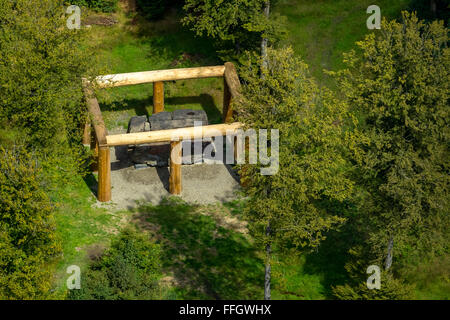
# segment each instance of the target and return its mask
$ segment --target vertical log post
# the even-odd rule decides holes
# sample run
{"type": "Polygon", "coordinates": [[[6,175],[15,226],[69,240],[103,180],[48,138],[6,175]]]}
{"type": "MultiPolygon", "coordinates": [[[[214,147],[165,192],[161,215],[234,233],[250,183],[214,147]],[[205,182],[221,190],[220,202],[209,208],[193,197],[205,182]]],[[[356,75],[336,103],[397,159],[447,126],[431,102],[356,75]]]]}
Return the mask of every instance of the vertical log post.
{"type": "Polygon", "coordinates": [[[103,120],[98,102],[90,88],[85,86],[85,95],[89,113],[89,117],[92,121],[90,126],[92,130],[91,139],[91,149],[93,153],[94,162],[91,167],[92,171],[98,171],[98,188],[97,197],[99,201],[106,202],[111,200],[111,175],[110,152],[106,139],[107,133],[106,127],[103,120]]]}
{"type": "Polygon", "coordinates": [[[153,85],[153,114],[164,111],[164,82],[154,82],[153,85]]]}
{"type": "Polygon", "coordinates": [[[110,151],[109,147],[101,146],[99,149],[99,159],[98,182],[98,200],[101,202],[106,202],[111,200],[111,174],[110,155],[110,151]]]}
{"type": "Polygon", "coordinates": [[[230,92],[225,76],[224,78],[224,84],[223,103],[223,112],[222,116],[223,118],[223,122],[226,123],[229,119],[231,117],[231,113],[229,112],[231,109],[230,107],[231,103],[231,92],[230,92]]]}
{"type": "Polygon", "coordinates": [[[225,123],[230,121],[233,115],[233,111],[231,105],[233,100],[237,99],[240,94],[241,85],[235,68],[233,64],[229,62],[225,62],[224,81],[224,94],[223,115],[223,119],[225,123]]]}
{"type": "Polygon", "coordinates": [[[169,193],[177,195],[181,194],[181,174],[182,152],[182,145],[181,141],[171,141],[170,166],[169,189],[169,193]]]}

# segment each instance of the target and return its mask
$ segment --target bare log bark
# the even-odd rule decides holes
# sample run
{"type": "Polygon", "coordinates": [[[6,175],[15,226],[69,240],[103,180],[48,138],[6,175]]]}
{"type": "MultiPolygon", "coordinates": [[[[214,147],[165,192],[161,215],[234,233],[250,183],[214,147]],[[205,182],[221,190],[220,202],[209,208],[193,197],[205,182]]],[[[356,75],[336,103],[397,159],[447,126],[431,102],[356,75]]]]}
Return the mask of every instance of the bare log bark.
{"type": "Polygon", "coordinates": [[[225,66],[217,66],[201,67],[158,70],[148,71],[128,73],[104,75],[105,76],[97,76],[94,80],[100,88],[141,84],[145,83],[167,81],[204,78],[216,77],[220,77],[224,76],[225,66]]]}
{"type": "Polygon", "coordinates": [[[154,82],[153,85],[153,114],[159,113],[164,111],[164,82],[160,81],[162,82],[154,82]]]}

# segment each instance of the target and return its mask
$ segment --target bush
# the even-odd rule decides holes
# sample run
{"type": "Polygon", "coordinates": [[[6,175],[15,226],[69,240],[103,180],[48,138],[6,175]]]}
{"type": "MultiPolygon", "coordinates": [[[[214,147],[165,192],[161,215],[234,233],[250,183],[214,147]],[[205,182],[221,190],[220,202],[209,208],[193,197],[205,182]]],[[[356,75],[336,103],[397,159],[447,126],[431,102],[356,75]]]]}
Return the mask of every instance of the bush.
{"type": "Polygon", "coordinates": [[[370,275],[366,273],[368,265],[379,265],[370,249],[368,246],[356,245],[349,249],[348,260],[345,266],[348,276],[348,280],[345,284],[332,287],[332,291],[335,298],[345,300],[401,300],[414,299],[414,287],[401,279],[395,278],[392,272],[381,269],[380,282],[380,289],[367,289],[367,280],[370,275]]]}
{"type": "Polygon", "coordinates": [[[448,186],[450,182],[449,142],[450,134],[448,127],[449,110],[448,103],[450,60],[450,50],[448,46],[448,31],[441,22],[423,23],[413,14],[403,12],[402,22],[384,21],[380,33],[368,35],[364,41],[357,42],[362,54],[351,53],[346,56],[347,69],[338,73],[340,90],[355,111],[362,119],[360,128],[364,132],[366,139],[360,142],[362,152],[357,155],[357,180],[362,189],[360,203],[363,224],[367,226],[367,243],[381,262],[385,259],[388,244],[391,238],[395,244],[394,250],[399,258],[399,253],[409,251],[442,253],[446,252],[450,222],[448,215],[448,186]]]}
{"type": "Polygon", "coordinates": [[[81,290],[71,290],[68,296],[69,299],[83,300],[88,299],[106,299],[110,300],[133,299],[154,299],[159,297],[159,289],[158,280],[161,275],[160,250],[159,245],[150,242],[147,236],[139,233],[128,227],[113,241],[111,246],[99,260],[90,265],[88,271],[81,275],[81,290]]]}
{"type": "Polygon", "coordinates": [[[40,299],[48,296],[52,277],[52,272],[49,262],[60,253],[60,245],[55,234],[55,225],[53,219],[53,210],[48,197],[42,190],[41,183],[41,170],[36,159],[21,146],[14,146],[8,150],[0,146],[0,299],[40,299]]]}
{"type": "Polygon", "coordinates": [[[86,107],[83,101],[81,82],[83,76],[88,77],[95,65],[90,51],[83,48],[87,30],[67,29],[66,22],[69,16],[64,14],[64,8],[60,0],[20,0],[14,1],[0,0],[0,123],[5,123],[23,133],[26,138],[25,144],[36,149],[41,158],[46,157],[52,164],[47,168],[65,168],[61,172],[79,168],[84,163],[80,124],[86,117],[86,107]]]}
{"type": "Polygon", "coordinates": [[[414,293],[414,287],[406,284],[400,280],[394,278],[391,274],[387,273],[381,275],[381,289],[368,289],[364,279],[361,279],[360,284],[351,286],[347,284],[338,286],[332,289],[334,294],[337,299],[346,300],[410,300],[415,298],[414,293]]]}
{"type": "Polygon", "coordinates": [[[149,20],[153,19],[158,18],[163,14],[168,5],[169,0],[155,0],[151,1],[141,0],[136,0],[136,5],[142,16],[149,20]]]}
{"type": "Polygon", "coordinates": [[[81,7],[87,7],[92,9],[96,11],[108,13],[111,12],[115,12],[117,9],[118,0],[71,0],[73,1],[69,1],[71,5],[77,5],[81,7]]]}

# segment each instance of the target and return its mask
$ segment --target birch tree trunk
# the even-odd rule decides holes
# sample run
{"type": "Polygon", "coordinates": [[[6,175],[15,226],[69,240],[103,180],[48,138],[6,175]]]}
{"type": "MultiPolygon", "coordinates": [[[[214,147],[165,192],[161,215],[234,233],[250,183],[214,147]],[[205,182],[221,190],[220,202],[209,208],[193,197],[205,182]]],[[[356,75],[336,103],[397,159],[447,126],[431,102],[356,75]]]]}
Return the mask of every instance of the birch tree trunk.
{"type": "MultiPolygon", "coordinates": [[[[270,243],[266,245],[266,259],[265,270],[264,293],[264,300],[271,300],[271,286],[270,288],[271,280],[271,247],[270,243]]],[[[262,70],[268,70],[267,49],[268,41],[267,37],[262,36],[261,44],[262,70]]],[[[264,14],[267,19],[269,18],[270,10],[270,0],[267,0],[265,4],[264,10],[264,14]]],[[[270,235],[270,220],[266,229],[266,235],[269,239],[270,235]]],[[[261,78],[264,78],[264,74],[261,72],[261,78]]],[[[268,195],[268,191],[266,188],[266,198],[268,195]]]]}
{"type": "MultiPolygon", "coordinates": [[[[270,300],[271,298],[271,286],[270,288],[271,280],[271,245],[267,243],[266,248],[266,258],[265,271],[264,292],[264,300],[270,300]]],[[[270,234],[270,223],[269,223],[266,229],[266,234],[269,238],[270,234]]]]}
{"type": "MultiPolygon", "coordinates": [[[[268,68],[267,53],[267,49],[268,41],[267,37],[263,36],[262,38],[261,45],[261,49],[262,65],[262,69],[266,69],[268,68]]],[[[270,10],[270,0],[267,0],[265,4],[264,11],[264,15],[267,17],[265,18],[269,18],[270,10]]]]}
{"type": "Polygon", "coordinates": [[[393,238],[392,236],[389,240],[388,244],[386,260],[385,261],[385,270],[387,270],[391,267],[392,263],[392,258],[393,244],[393,238]]]}
{"type": "Polygon", "coordinates": [[[430,3],[430,8],[434,18],[435,16],[436,18],[437,8],[436,0],[431,0],[430,3]]]}

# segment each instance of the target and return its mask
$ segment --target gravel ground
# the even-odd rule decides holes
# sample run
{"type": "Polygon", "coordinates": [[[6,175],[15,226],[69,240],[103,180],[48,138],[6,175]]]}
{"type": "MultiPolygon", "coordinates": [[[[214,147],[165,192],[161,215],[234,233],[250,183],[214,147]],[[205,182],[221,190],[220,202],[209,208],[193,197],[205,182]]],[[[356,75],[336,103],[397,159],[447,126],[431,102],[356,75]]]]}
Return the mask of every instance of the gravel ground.
{"type": "MultiPolygon", "coordinates": [[[[111,148],[111,167],[112,201],[109,203],[103,203],[97,202],[97,206],[101,206],[112,207],[116,209],[130,209],[136,206],[138,201],[144,201],[157,204],[165,197],[171,195],[168,191],[169,169],[165,167],[163,168],[149,167],[142,169],[135,169],[133,163],[130,161],[126,146],[111,148]]],[[[223,164],[212,164],[200,163],[202,164],[182,165],[182,191],[181,198],[190,203],[206,204],[219,202],[230,201],[238,197],[237,193],[240,189],[237,175],[232,170],[230,166],[223,164]]]]}

